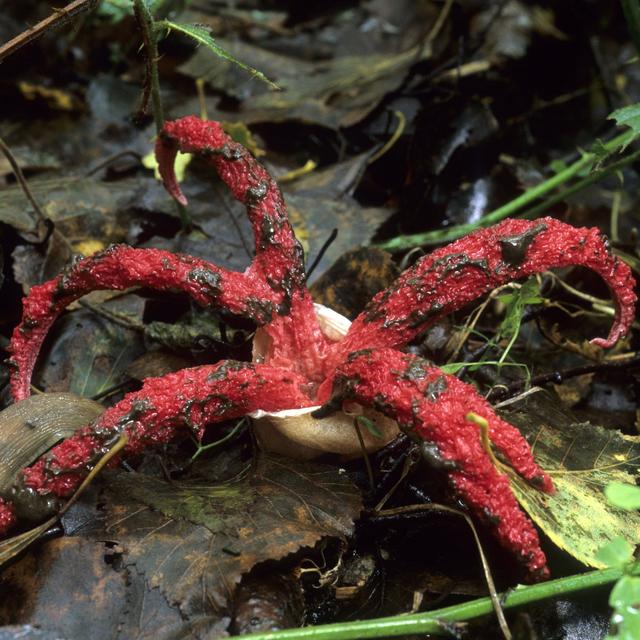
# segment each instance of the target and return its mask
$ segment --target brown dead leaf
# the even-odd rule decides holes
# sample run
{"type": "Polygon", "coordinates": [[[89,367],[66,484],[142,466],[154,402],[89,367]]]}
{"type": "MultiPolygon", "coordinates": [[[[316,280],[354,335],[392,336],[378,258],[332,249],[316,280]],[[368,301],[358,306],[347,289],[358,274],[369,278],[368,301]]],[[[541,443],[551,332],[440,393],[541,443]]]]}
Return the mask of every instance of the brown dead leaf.
{"type": "Polygon", "coordinates": [[[145,575],[149,587],[160,589],[170,603],[178,605],[185,618],[193,620],[211,615],[212,611],[225,610],[242,575],[261,562],[280,559],[303,548],[313,547],[322,537],[331,536],[343,538],[351,534],[354,520],[360,509],[360,495],[352,483],[334,467],[263,456],[254,472],[243,479],[221,484],[185,482],[171,484],[139,474],[121,474],[110,481],[106,535],[117,541],[126,561],[145,575]]]}
{"type": "Polygon", "coordinates": [[[62,538],[50,542],[39,550],[26,556],[3,573],[3,579],[0,583],[0,624],[30,624],[54,631],[61,637],[72,639],[88,638],[88,629],[92,638],[117,637],[120,612],[126,605],[125,595],[126,591],[125,575],[116,573],[105,561],[105,545],[76,538],[62,538]]]}
{"type": "MultiPolygon", "coordinates": [[[[282,91],[270,92],[254,83],[248,84],[246,76],[239,72],[236,66],[211,56],[204,48],[200,48],[179,70],[186,75],[204,79],[216,89],[225,91],[244,101],[240,118],[247,124],[266,121],[276,122],[291,119],[318,124],[334,129],[351,126],[359,122],[371,112],[388,93],[394,90],[401,84],[411,65],[429,56],[419,45],[395,54],[344,55],[330,60],[311,62],[300,57],[286,56],[239,40],[217,38],[218,44],[237,58],[252,66],[258,66],[269,78],[273,78],[282,91]]],[[[224,113],[208,114],[224,121],[224,113]]]]}
{"type": "Polygon", "coordinates": [[[388,287],[399,274],[398,268],[393,261],[389,253],[373,247],[361,247],[347,252],[337,259],[335,263],[316,280],[310,290],[314,301],[329,307],[347,317],[352,319],[359,313],[375,294],[388,287]]]}

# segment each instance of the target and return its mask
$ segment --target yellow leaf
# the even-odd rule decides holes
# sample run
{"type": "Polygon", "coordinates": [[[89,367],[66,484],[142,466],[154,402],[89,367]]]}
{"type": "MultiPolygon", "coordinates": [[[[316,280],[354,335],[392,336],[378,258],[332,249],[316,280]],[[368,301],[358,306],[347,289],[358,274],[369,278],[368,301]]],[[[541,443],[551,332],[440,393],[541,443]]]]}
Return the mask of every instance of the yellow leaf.
{"type": "Polygon", "coordinates": [[[89,239],[73,243],[73,247],[74,251],[81,254],[86,257],[104,249],[106,245],[102,241],[95,239],[89,239]]]}
{"type": "Polygon", "coordinates": [[[60,89],[51,88],[23,81],[19,81],[18,86],[19,90],[27,100],[35,100],[39,98],[45,100],[51,108],[63,111],[71,111],[79,107],[78,102],[74,96],[60,89]]]}
{"type": "MultiPolygon", "coordinates": [[[[186,153],[178,152],[174,166],[176,177],[179,183],[184,180],[186,169],[192,158],[192,154],[186,153]]],[[[154,175],[157,180],[161,180],[154,151],[151,151],[142,158],[142,165],[146,168],[154,171],[154,175]]]]}
{"type": "Polygon", "coordinates": [[[634,546],[640,541],[640,512],[620,510],[609,503],[603,493],[606,485],[613,481],[633,484],[640,464],[640,436],[625,436],[619,431],[576,421],[555,396],[545,391],[530,396],[520,404],[515,412],[504,412],[503,417],[520,428],[531,444],[537,462],[551,477],[556,487],[555,495],[548,495],[536,490],[510,472],[512,488],[522,506],[534,521],[555,544],[586,565],[598,568],[606,566],[597,554],[598,550],[620,536],[634,546]]]}

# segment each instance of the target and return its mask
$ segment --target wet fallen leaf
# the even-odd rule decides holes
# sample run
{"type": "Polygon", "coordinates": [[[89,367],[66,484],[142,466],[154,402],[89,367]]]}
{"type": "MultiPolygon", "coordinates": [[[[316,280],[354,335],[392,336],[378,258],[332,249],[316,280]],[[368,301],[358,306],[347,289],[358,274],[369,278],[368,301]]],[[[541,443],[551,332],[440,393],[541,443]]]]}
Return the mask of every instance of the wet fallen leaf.
{"type": "MultiPolygon", "coordinates": [[[[206,50],[200,49],[180,68],[181,72],[191,77],[204,79],[215,89],[222,90],[242,100],[241,119],[248,124],[260,121],[274,122],[291,119],[323,125],[333,129],[351,126],[362,120],[377,106],[384,96],[399,86],[412,64],[424,58],[420,45],[396,54],[346,55],[329,60],[310,62],[300,57],[285,56],[239,40],[217,38],[218,43],[237,58],[261,69],[268,77],[273,78],[282,91],[270,92],[257,83],[248,84],[246,78],[234,65],[211,56],[206,50]]],[[[224,120],[224,113],[219,113],[220,119],[224,120]]]]}
{"type": "MultiPolygon", "coordinates": [[[[110,183],[104,182],[96,178],[79,178],[57,176],[31,180],[29,184],[36,200],[47,217],[56,223],[59,229],[70,240],[83,239],[89,237],[109,238],[113,241],[123,240],[126,232],[114,233],[116,212],[131,205],[139,200],[146,186],[144,180],[125,179],[110,183]]],[[[20,187],[15,184],[2,190],[2,197],[0,201],[0,221],[12,226],[19,233],[31,233],[35,231],[33,212],[20,187]]],[[[151,184],[156,182],[149,177],[151,184]]]]}
{"type": "Polygon", "coordinates": [[[388,253],[373,247],[361,247],[344,253],[336,262],[316,280],[310,289],[314,301],[329,307],[352,320],[376,294],[389,286],[399,274],[399,270],[388,253]]]}
{"type": "Polygon", "coordinates": [[[29,624],[56,632],[59,637],[78,639],[88,637],[87,630],[91,629],[89,637],[98,638],[116,637],[122,611],[126,606],[126,576],[113,570],[105,561],[105,549],[103,544],[84,540],[80,538],[62,538],[50,542],[40,549],[26,556],[3,573],[3,579],[0,585],[0,624],[29,624]]]}
{"type": "Polygon", "coordinates": [[[150,377],[157,377],[189,367],[197,365],[195,361],[163,349],[157,350],[147,351],[129,365],[126,370],[126,374],[130,377],[140,381],[150,377]]]}
{"type": "MultiPolygon", "coordinates": [[[[121,382],[124,371],[143,351],[143,341],[140,332],[130,330],[103,318],[88,310],[77,310],[59,320],[56,324],[53,331],[56,337],[51,346],[42,356],[36,377],[36,384],[50,391],[57,390],[66,390],[88,397],[93,397],[121,382]]],[[[130,297],[135,299],[132,304],[144,304],[143,300],[130,297]]]]}
{"type": "MultiPolygon", "coordinates": [[[[55,155],[45,150],[38,150],[21,146],[16,146],[11,149],[17,163],[24,173],[31,173],[41,171],[57,169],[61,166],[55,155]]],[[[13,175],[13,170],[6,156],[0,154],[0,176],[6,176],[13,175]]]]}
{"type": "Polygon", "coordinates": [[[479,13],[472,22],[472,29],[474,33],[483,32],[484,43],[482,49],[483,53],[493,61],[500,62],[510,58],[515,59],[524,57],[535,34],[558,39],[566,39],[566,35],[555,25],[555,17],[553,11],[530,3],[524,3],[517,0],[512,0],[501,5],[487,5],[487,9],[479,13]]]}
{"type": "Polygon", "coordinates": [[[341,163],[337,163],[319,171],[315,171],[287,185],[284,192],[289,215],[297,235],[311,261],[325,243],[334,229],[338,229],[338,235],[328,248],[310,279],[312,282],[347,251],[357,246],[367,244],[374,235],[380,225],[394,213],[393,209],[380,207],[362,207],[350,194],[355,188],[366,165],[368,155],[361,154],[341,163]]]}
{"type": "Polygon", "coordinates": [[[101,414],[104,408],[96,402],[68,393],[45,393],[32,396],[22,401],[11,405],[0,412],[0,493],[8,489],[13,482],[18,471],[27,466],[63,439],[73,434],[78,428],[91,422],[101,414]]]}
{"type": "Polygon", "coordinates": [[[202,350],[211,346],[215,340],[222,342],[219,319],[213,314],[205,310],[195,310],[185,318],[174,322],[151,322],[145,326],[145,337],[171,350],[180,351],[193,349],[202,350]]]}
{"type": "Polygon", "coordinates": [[[599,549],[621,535],[634,546],[640,539],[640,512],[629,512],[612,506],[605,498],[604,487],[612,481],[634,484],[640,462],[640,437],[626,436],[615,430],[609,430],[586,422],[580,423],[548,392],[539,392],[528,397],[517,405],[517,409],[502,413],[506,419],[520,428],[531,444],[538,464],[550,474],[558,491],[552,496],[533,490],[515,477],[512,485],[519,501],[535,522],[555,544],[588,566],[604,568],[605,564],[596,556],[599,549]]]}
{"type": "Polygon", "coordinates": [[[12,252],[13,262],[13,271],[16,282],[22,285],[25,293],[35,284],[39,284],[58,275],[71,258],[72,252],[68,243],[58,230],[54,230],[49,237],[44,253],[35,246],[31,245],[20,245],[12,252]]]}
{"type": "Polygon", "coordinates": [[[354,519],[360,511],[360,495],[348,478],[333,467],[264,456],[255,470],[241,479],[223,483],[165,482],[139,474],[120,474],[109,482],[107,535],[118,542],[126,562],[145,574],[149,587],[160,589],[170,603],[176,603],[185,617],[191,619],[210,615],[212,611],[225,610],[241,576],[258,563],[268,560],[278,560],[303,548],[313,547],[322,537],[330,536],[344,538],[352,532],[354,519]]]}

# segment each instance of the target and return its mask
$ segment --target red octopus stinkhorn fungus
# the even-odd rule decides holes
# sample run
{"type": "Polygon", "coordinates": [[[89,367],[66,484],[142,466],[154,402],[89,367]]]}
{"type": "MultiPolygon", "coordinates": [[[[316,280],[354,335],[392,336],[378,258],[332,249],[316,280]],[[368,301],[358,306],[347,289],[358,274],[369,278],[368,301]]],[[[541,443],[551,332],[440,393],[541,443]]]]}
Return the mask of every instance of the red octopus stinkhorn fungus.
{"type": "Polygon", "coordinates": [[[628,329],[634,317],[634,283],[629,268],[611,254],[605,238],[595,229],[575,228],[549,217],[535,221],[509,220],[474,233],[421,259],[387,290],[377,295],[354,321],[344,338],[335,342],[322,334],[306,284],[302,251],[288,219],[283,199],[275,182],[245,148],[229,139],[218,123],[189,116],[166,124],[157,142],[156,153],[166,189],[178,202],[187,202],[174,176],[173,163],[178,150],[194,153],[210,163],[238,200],[245,203],[255,237],[255,257],[244,273],[229,272],[203,260],[159,250],[116,246],[75,263],[53,281],[34,287],[24,301],[23,319],[11,338],[11,385],[15,401],[28,397],[34,363],[49,327],[70,302],[95,289],[122,289],[137,285],[159,290],[183,291],[201,306],[212,306],[253,320],[268,337],[261,363],[225,361],[152,379],[22,471],[11,490],[0,499],[0,534],[4,533],[38,501],[49,509],[53,500],[70,495],[118,434],[126,432],[129,438],[124,454],[135,455],[150,444],[163,443],[187,433],[201,435],[205,426],[259,410],[268,411],[324,406],[317,412],[326,414],[352,399],[395,419],[402,430],[436,450],[453,488],[479,519],[492,527],[500,543],[522,559],[532,578],[547,576],[546,562],[536,531],[515,500],[507,478],[496,467],[483,447],[479,427],[466,418],[471,411],[488,420],[490,440],[514,470],[538,489],[553,493],[553,481],[537,466],[527,442],[515,428],[498,417],[474,389],[419,358],[398,351],[437,319],[505,283],[558,266],[581,265],[596,271],[608,285],[616,304],[616,317],[608,338],[591,341],[610,348],[628,329]]]}

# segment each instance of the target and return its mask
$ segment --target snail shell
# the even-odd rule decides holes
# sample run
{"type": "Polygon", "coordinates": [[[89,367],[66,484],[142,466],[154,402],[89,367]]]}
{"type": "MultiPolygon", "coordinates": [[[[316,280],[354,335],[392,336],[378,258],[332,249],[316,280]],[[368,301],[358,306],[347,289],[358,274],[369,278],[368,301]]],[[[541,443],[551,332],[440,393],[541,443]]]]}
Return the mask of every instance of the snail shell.
{"type": "Polygon", "coordinates": [[[0,495],[12,501],[20,518],[37,521],[52,511],[55,506],[34,491],[15,481],[19,471],[33,462],[60,441],[72,435],[79,428],[92,422],[104,411],[104,407],[95,401],[69,393],[58,392],[35,395],[9,406],[0,412],[0,495]]]}

